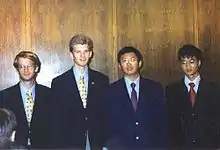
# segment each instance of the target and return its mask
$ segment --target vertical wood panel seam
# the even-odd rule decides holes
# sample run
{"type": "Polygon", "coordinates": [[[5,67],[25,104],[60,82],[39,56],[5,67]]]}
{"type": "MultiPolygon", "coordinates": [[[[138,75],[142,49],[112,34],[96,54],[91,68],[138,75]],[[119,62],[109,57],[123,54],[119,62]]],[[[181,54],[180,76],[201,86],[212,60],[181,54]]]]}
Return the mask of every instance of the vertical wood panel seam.
{"type": "Polygon", "coordinates": [[[27,50],[31,50],[31,10],[30,12],[31,8],[31,4],[30,0],[25,0],[25,49],[27,50]]]}
{"type": "Polygon", "coordinates": [[[119,78],[118,77],[119,73],[118,75],[117,55],[118,52],[117,51],[118,46],[117,45],[118,38],[117,31],[117,0],[112,0],[112,32],[113,44],[112,42],[113,46],[113,61],[114,71],[114,75],[113,79],[115,80],[119,78]]]}
{"type": "Polygon", "coordinates": [[[194,35],[194,41],[197,46],[199,43],[199,32],[198,17],[198,0],[194,0],[194,5],[193,3],[194,9],[194,33],[195,37],[194,35]]]}

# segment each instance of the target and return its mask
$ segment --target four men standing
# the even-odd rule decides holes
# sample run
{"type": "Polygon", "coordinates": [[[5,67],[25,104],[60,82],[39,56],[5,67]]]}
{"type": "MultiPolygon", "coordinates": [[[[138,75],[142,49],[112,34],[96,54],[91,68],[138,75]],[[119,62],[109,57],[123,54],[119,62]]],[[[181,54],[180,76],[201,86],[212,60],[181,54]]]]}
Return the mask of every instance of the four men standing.
{"type": "Polygon", "coordinates": [[[2,107],[9,109],[15,114],[17,122],[15,141],[18,145],[22,145],[28,148],[60,148],[83,149],[100,149],[104,147],[110,149],[138,149],[167,148],[167,146],[175,149],[184,148],[218,148],[220,141],[219,136],[220,119],[218,85],[206,80],[200,75],[199,70],[202,63],[202,51],[193,45],[185,45],[181,47],[178,53],[178,58],[181,68],[186,76],[181,81],[168,85],[164,94],[163,88],[161,84],[141,76],[140,71],[143,61],[141,53],[135,47],[123,47],[118,54],[118,59],[119,67],[123,74],[123,78],[109,85],[109,80],[107,76],[90,68],[89,64],[93,54],[93,42],[88,36],[80,35],[76,35],[70,40],[69,45],[70,56],[73,61],[73,67],[66,72],[57,77],[52,80],[51,90],[47,87],[40,85],[36,82],[37,75],[40,71],[41,63],[38,57],[35,53],[28,51],[23,51],[18,54],[14,61],[14,65],[20,77],[20,82],[14,86],[1,91],[1,103],[2,107]]]}

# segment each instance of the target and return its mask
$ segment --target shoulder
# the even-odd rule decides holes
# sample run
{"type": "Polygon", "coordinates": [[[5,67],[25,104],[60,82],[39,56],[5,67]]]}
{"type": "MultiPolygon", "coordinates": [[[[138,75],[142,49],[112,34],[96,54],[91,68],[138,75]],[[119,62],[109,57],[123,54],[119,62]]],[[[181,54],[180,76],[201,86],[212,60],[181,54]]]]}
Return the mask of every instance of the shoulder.
{"type": "Polygon", "coordinates": [[[36,85],[36,89],[37,89],[47,92],[45,91],[50,91],[50,88],[48,87],[37,83],[36,85]]]}
{"type": "Polygon", "coordinates": [[[202,78],[200,82],[201,85],[209,86],[213,87],[217,87],[220,85],[217,83],[212,81],[202,78]]]}
{"type": "Polygon", "coordinates": [[[9,93],[14,91],[19,90],[19,84],[17,82],[17,84],[2,90],[1,92],[4,93],[9,93]]]}
{"type": "Polygon", "coordinates": [[[169,83],[166,87],[166,89],[176,89],[185,84],[181,81],[174,81],[176,82],[169,83]]]}
{"type": "Polygon", "coordinates": [[[163,90],[163,87],[161,83],[157,81],[152,80],[147,78],[141,77],[140,80],[140,86],[142,86],[148,89],[153,91],[154,90],[163,90]]]}
{"type": "Polygon", "coordinates": [[[105,80],[110,80],[107,78],[109,77],[104,74],[98,71],[91,69],[87,70],[89,71],[89,76],[91,73],[92,76],[97,78],[105,80]]]}
{"type": "Polygon", "coordinates": [[[74,77],[73,72],[73,71],[74,70],[70,69],[68,70],[60,75],[59,75],[56,77],[52,79],[52,85],[55,83],[61,83],[67,81],[69,81],[69,78],[73,78],[74,77]]]}
{"type": "Polygon", "coordinates": [[[119,78],[121,79],[117,80],[110,84],[109,88],[111,89],[116,87],[120,87],[125,84],[124,79],[123,78],[119,78]]]}

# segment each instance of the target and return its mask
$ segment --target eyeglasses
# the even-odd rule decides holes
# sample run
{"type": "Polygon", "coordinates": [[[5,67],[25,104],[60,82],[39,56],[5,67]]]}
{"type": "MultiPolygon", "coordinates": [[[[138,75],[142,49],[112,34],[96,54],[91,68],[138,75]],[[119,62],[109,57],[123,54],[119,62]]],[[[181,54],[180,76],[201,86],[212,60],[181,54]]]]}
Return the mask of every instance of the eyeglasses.
{"type": "Polygon", "coordinates": [[[35,66],[33,64],[31,65],[18,65],[18,69],[20,70],[29,69],[27,70],[34,69],[35,66]]]}
{"type": "Polygon", "coordinates": [[[125,63],[129,63],[127,62],[133,63],[139,61],[135,58],[125,58],[120,60],[122,61],[120,62],[125,63]]]}

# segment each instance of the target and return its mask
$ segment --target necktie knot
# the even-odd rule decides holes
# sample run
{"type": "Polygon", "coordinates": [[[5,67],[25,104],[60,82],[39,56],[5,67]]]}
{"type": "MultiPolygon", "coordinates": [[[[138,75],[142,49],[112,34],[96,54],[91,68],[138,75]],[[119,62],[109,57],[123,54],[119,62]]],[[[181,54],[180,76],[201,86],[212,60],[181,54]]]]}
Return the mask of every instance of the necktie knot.
{"type": "Polygon", "coordinates": [[[84,78],[84,76],[82,74],[80,77],[80,80],[83,80],[84,78]]]}
{"type": "Polygon", "coordinates": [[[26,94],[28,97],[32,96],[32,92],[29,90],[27,90],[26,94]]]}
{"type": "Polygon", "coordinates": [[[190,85],[189,86],[192,88],[196,87],[194,86],[196,85],[192,82],[188,84],[190,85]]]}
{"type": "Polygon", "coordinates": [[[136,84],[135,83],[131,83],[132,90],[133,89],[135,89],[136,84]]]}

